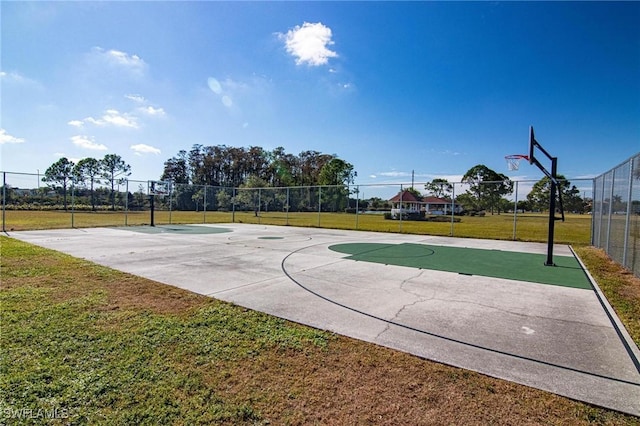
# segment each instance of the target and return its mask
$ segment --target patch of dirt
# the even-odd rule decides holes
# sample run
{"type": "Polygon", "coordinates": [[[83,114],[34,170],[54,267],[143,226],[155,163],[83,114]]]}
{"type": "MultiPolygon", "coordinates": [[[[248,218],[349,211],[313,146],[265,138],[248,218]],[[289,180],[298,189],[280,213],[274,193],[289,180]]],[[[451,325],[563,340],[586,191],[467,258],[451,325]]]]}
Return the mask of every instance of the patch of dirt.
{"type": "Polygon", "coordinates": [[[27,286],[52,290],[49,296],[52,303],[58,303],[88,295],[94,292],[104,292],[107,303],[100,310],[143,309],[159,313],[180,313],[209,302],[209,298],[166,285],[128,274],[119,272],[78,259],[69,257],[45,256],[37,259],[38,264],[34,266],[34,259],[15,258],[3,259],[2,266],[3,272],[1,288],[10,289],[27,286]],[[60,261],[66,264],[64,268],[60,268],[60,261]]]}
{"type": "Polygon", "coordinates": [[[253,407],[271,424],[303,424],[448,425],[452,424],[485,425],[589,424],[584,417],[593,411],[598,419],[607,424],[625,424],[632,418],[597,409],[539,390],[424,360],[411,355],[340,336],[326,348],[311,352],[275,350],[266,356],[208,369],[205,373],[211,386],[225,399],[234,400],[239,403],[251,401],[253,407]]]}
{"type": "Polygon", "coordinates": [[[210,301],[209,298],[166,285],[148,280],[125,274],[125,279],[109,282],[104,286],[107,291],[108,299],[108,303],[103,309],[105,310],[132,309],[143,307],[148,310],[159,313],[183,313],[193,308],[204,305],[210,301]]]}

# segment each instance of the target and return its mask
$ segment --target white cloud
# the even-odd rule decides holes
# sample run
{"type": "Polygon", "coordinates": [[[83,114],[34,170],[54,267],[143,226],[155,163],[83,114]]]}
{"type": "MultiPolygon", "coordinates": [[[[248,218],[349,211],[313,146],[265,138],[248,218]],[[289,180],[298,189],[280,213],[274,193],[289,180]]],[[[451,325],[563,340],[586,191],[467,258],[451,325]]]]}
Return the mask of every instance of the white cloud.
{"type": "Polygon", "coordinates": [[[7,133],[5,129],[0,129],[0,145],[7,144],[15,144],[24,143],[26,139],[16,137],[11,135],[7,133]]]}
{"type": "Polygon", "coordinates": [[[133,55],[115,49],[107,50],[100,47],[92,47],[90,56],[105,65],[118,68],[124,69],[135,74],[143,74],[147,67],[145,61],[135,54],[133,55]]]}
{"type": "Polygon", "coordinates": [[[65,153],[59,152],[57,152],[53,154],[54,159],[55,158],[59,158],[58,159],[65,157],[68,161],[75,164],[78,164],[80,160],[81,160],[86,157],[77,158],[79,157],[71,157],[69,156],[65,153]]]}
{"type": "Polygon", "coordinates": [[[125,98],[133,101],[137,103],[142,104],[146,103],[146,99],[142,96],[137,94],[127,94],[129,95],[125,95],[125,98]]]}
{"type": "Polygon", "coordinates": [[[135,118],[127,114],[120,114],[117,110],[111,109],[106,111],[102,118],[106,123],[111,124],[118,127],[126,127],[137,128],[138,126],[135,118]]]}
{"type": "Polygon", "coordinates": [[[15,72],[11,72],[9,73],[4,71],[0,71],[0,77],[2,80],[10,82],[23,83],[28,80],[25,77],[20,74],[15,72]]]}
{"type": "Polygon", "coordinates": [[[306,64],[310,66],[319,66],[327,64],[329,59],[339,55],[327,47],[333,45],[331,29],[321,23],[310,23],[306,22],[301,26],[297,26],[289,31],[285,34],[279,34],[279,37],[284,40],[286,51],[296,58],[296,65],[306,64]]]}
{"type": "Polygon", "coordinates": [[[228,78],[223,81],[222,86],[226,92],[231,91],[236,92],[244,90],[250,89],[250,85],[244,82],[233,80],[229,78],[228,78]]]}
{"type": "Polygon", "coordinates": [[[144,144],[138,144],[134,145],[131,145],[130,148],[132,150],[138,155],[147,154],[155,154],[157,155],[161,153],[161,150],[152,146],[144,144]]]}
{"type": "Polygon", "coordinates": [[[71,126],[80,128],[83,127],[84,123],[83,121],[79,120],[72,120],[67,123],[67,124],[71,126]]]}
{"type": "MultiPolygon", "coordinates": [[[[155,107],[150,105],[146,98],[141,95],[137,94],[129,94],[124,97],[140,105],[136,110],[138,112],[150,116],[163,117],[167,114],[164,109],[160,107],[155,107]]],[[[127,116],[131,119],[135,121],[135,118],[131,116],[127,116]]],[[[114,111],[113,109],[108,111],[114,111]]]]}
{"type": "Polygon", "coordinates": [[[129,114],[121,113],[114,109],[108,109],[103,116],[97,119],[93,117],[88,117],[83,120],[86,123],[90,123],[102,127],[109,125],[120,127],[134,128],[138,128],[137,118],[129,114]]]}
{"type": "Polygon", "coordinates": [[[463,175],[457,174],[459,175],[442,175],[434,176],[434,178],[439,178],[448,180],[450,182],[461,182],[464,175],[463,175]]]}
{"type": "Polygon", "coordinates": [[[397,171],[391,171],[387,172],[380,172],[379,174],[380,176],[391,177],[406,177],[411,176],[411,173],[407,172],[397,171]]]}
{"type": "Polygon", "coordinates": [[[148,107],[141,107],[137,110],[149,116],[164,117],[166,114],[163,108],[155,108],[151,106],[146,106],[148,107]]]}
{"type": "Polygon", "coordinates": [[[17,83],[21,84],[26,83],[33,82],[33,80],[31,80],[16,72],[10,72],[0,71],[0,78],[4,81],[17,83]]]}
{"type": "Polygon", "coordinates": [[[86,136],[77,135],[70,138],[73,144],[81,148],[86,149],[93,150],[104,151],[108,149],[105,145],[94,142],[93,138],[86,136]]]}

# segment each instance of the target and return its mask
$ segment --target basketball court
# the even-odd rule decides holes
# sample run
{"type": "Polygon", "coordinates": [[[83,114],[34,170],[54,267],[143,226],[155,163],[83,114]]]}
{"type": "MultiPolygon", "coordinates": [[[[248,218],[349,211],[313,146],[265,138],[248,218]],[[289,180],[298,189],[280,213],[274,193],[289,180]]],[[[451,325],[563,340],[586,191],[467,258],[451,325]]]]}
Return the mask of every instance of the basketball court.
{"type": "Polygon", "coordinates": [[[553,245],[554,266],[547,266],[548,244],[277,226],[233,224],[78,229],[14,232],[9,236],[83,258],[106,266],[307,325],[403,351],[428,359],[553,392],[564,396],[640,416],[640,353],[568,245],[553,245]]]}

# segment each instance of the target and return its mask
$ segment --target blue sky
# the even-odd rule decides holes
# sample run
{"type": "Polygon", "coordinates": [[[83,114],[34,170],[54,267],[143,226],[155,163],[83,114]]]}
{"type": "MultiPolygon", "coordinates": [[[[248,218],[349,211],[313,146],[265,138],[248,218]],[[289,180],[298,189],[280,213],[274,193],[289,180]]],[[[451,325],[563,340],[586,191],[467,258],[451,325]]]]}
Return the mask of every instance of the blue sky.
{"type": "Polygon", "coordinates": [[[309,149],[334,154],[354,165],[358,183],[409,182],[414,170],[416,182],[441,177],[457,182],[469,168],[480,163],[517,180],[542,178],[535,166],[524,165],[516,172],[507,171],[504,155],[527,152],[529,126],[533,124],[538,141],[558,159],[559,172],[569,178],[593,177],[607,170],[640,151],[640,2],[116,2],[1,2],[1,170],[41,173],[62,155],[74,161],[116,153],[132,166],[132,179],[158,179],[165,161],[193,144],[212,145],[282,147],[293,155],[309,149]]]}

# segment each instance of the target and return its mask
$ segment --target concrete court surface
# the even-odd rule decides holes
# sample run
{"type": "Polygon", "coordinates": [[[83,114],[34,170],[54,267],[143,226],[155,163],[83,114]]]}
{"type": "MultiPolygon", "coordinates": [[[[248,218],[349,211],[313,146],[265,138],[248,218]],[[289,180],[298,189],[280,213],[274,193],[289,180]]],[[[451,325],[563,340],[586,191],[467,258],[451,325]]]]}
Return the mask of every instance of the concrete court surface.
{"type": "MultiPolygon", "coordinates": [[[[546,254],[546,244],[308,228],[238,224],[192,225],[214,233],[185,233],[177,226],[158,227],[151,233],[129,228],[99,228],[12,232],[11,237],[66,253],[123,271],[304,324],[410,353],[417,356],[530,386],[589,403],[640,416],[640,374],[637,360],[640,354],[608,304],[599,300],[597,286],[591,290],[348,260],[346,255],[328,249],[331,244],[355,242],[412,243],[546,254]]],[[[569,246],[555,245],[554,256],[573,256],[569,246]]]]}

